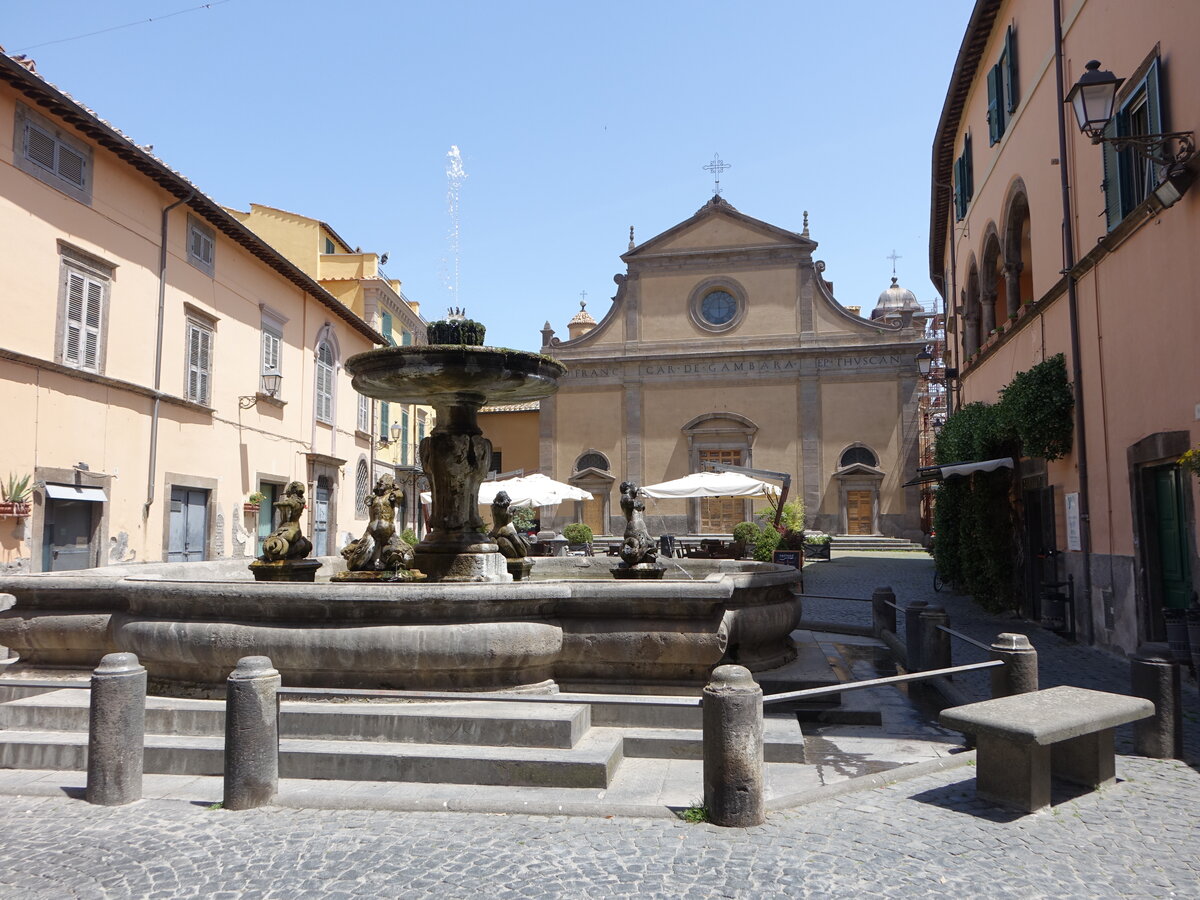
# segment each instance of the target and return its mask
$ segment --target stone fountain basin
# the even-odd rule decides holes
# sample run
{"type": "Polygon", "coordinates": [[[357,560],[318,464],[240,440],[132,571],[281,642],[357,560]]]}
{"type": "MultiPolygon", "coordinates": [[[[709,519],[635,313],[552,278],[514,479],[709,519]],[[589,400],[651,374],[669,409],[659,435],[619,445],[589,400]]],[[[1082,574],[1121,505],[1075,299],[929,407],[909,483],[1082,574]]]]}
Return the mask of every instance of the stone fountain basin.
{"type": "MultiPolygon", "coordinates": [[[[179,564],[154,564],[2,578],[0,591],[15,595],[15,605],[0,614],[0,644],[14,648],[26,664],[94,667],[106,652],[135,652],[160,691],[219,691],[239,658],[249,655],[269,655],[286,685],[422,690],[461,689],[690,691],[702,687],[714,666],[733,662],[761,672],[789,663],[796,654],[789,636],[800,620],[800,599],[791,592],[800,575],[796,568],[730,560],[690,561],[659,582],[620,582],[607,573],[618,558],[536,559],[534,580],[503,584],[329,584],[254,583],[242,560],[179,564]]],[[[325,578],[344,567],[341,557],[323,559],[325,578]]]]}
{"type": "Polygon", "coordinates": [[[353,386],[358,391],[372,398],[405,403],[434,404],[462,395],[477,395],[491,402],[525,402],[548,396],[557,389],[557,379],[565,373],[567,367],[550,357],[499,348],[462,346],[405,346],[380,348],[354,355],[347,360],[346,368],[353,373],[353,386]]]}

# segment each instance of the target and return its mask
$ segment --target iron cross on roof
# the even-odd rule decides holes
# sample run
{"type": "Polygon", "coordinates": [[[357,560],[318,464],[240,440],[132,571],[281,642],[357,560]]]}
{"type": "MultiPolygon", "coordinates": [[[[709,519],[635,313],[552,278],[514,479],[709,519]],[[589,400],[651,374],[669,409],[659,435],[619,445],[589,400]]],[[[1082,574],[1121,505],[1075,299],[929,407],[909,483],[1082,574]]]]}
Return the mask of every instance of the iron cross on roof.
{"type": "Polygon", "coordinates": [[[892,253],[886,258],[890,259],[892,263],[893,272],[892,273],[894,277],[896,273],[896,260],[904,257],[896,254],[896,251],[893,249],[892,253]]]}
{"type": "Polygon", "coordinates": [[[702,167],[705,170],[713,173],[714,181],[714,196],[721,195],[720,176],[722,172],[733,167],[719,158],[719,153],[715,153],[712,162],[702,167]]]}

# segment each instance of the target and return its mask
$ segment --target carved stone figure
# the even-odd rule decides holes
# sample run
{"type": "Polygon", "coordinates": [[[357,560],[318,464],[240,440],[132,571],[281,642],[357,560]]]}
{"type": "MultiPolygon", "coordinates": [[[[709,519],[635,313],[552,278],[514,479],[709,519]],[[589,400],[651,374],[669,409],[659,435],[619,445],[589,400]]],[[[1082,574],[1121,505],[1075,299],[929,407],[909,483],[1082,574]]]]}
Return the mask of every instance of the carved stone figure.
{"type": "Polygon", "coordinates": [[[491,506],[493,522],[493,527],[488,536],[496,543],[503,556],[507,559],[521,559],[528,556],[531,544],[527,536],[518,532],[512,524],[512,516],[509,508],[511,500],[507,492],[501,491],[496,496],[491,506]]]}
{"type": "Polygon", "coordinates": [[[393,476],[386,474],[380,477],[372,491],[364,500],[369,516],[367,528],[362,538],[351,542],[342,550],[349,571],[370,571],[406,569],[410,567],[414,553],[413,549],[395,529],[396,510],[403,505],[404,495],[402,489],[396,487],[393,476]]]}
{"type": "Polygon", "coordinates": [[[312,544],[302,533],[298,522],[305,507],[305,485],[299,481],[293,481],[288,484],[283,498],[273,504],[274,508],[279,511],[279,526],[264,540],[261,561],[268,562],[305,559],[312,550],[312,544]]]}
{"type": "Polygon", "coordinates": [[[620,487],[621,493],[621,508],[627,520],[623,544],[619,552],[621,559],[630,567],[642,564],[652,564],[656,562],[658,554],[658,545],[650,535],[644,521],[644,502],[637,498],[638,485],[628,482],[623,482],[620,487]]]}

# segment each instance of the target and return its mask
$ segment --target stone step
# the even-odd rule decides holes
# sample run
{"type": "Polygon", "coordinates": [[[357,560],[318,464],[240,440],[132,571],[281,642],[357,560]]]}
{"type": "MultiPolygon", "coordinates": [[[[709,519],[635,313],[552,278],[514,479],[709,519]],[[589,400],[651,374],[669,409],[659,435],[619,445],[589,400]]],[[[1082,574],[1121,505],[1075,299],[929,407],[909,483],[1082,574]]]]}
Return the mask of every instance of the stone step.
{"type": "Polygon", "coordinates": [[[831,549],[840,551],[853,550],[885,550],[908,551],[925,551],[925,547],[918,543],[905,539],[882,536],[854,535],[833,535],[831,539],[831,549]]]}
{"type": "MultiPolygon", "coordinates": [[[[280,738],[560,748],[573,747],[591,726],[589,705],[489,701],[339,702],[284,701],[280,710],[280,738]]],[[[84,690],[62,690],[16,699],[0,705],[0,729],[88,732],[89,692],[84,690]]],[[[148,696],[146,704],[146,733],[224,737],[224,702],[148,696]]]]}
{"type": "MultiPolygon", "coordinates": [[[[607,788],[623,758],[621,737],[608,731],[593,730],[570,749],[513,747],[492,747],[362,741],[280,740],[279,774],[281,778],[550,787],[607,788]]],[[[85,732],[28,731],[0,730],[0,768],[64,770],[86,770],[88,737],[85,732]]],[[[144,772],[152,774],[222,776],[224,766],[223,739],[196,735],[145,735],[144,772]]]]}
{"type": "MultiPolygon", "coordinates": [[[[594,732],[612,731],[623,739],[623,754],[625,758],[680,759],[703,760],[703,732],[695,729],[654,728],[625,728],[617,729],[593,728],[594,732]]],[[[804,738],[795,715],[765,716],[763,723],[763,739],[764,761],[771,763],[805,763],[804,738]]]]}

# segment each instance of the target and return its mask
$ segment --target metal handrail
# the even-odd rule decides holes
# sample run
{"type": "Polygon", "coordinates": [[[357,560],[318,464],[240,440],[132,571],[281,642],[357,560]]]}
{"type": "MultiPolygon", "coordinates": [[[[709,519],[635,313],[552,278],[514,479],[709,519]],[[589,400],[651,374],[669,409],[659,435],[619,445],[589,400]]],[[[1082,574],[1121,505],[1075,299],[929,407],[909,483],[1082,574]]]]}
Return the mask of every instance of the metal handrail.
{"type": "Polygon", "coordinates": [[[91,680],[85,682],[73,681],[61,681],[38,679],[13,679],[7,678],[0,678],[0,687],[12,686],[17,687],[79,689],[91,689],[91,680]]]}
{"type": "Polygon", "coordinates": [[[520,694],[512,693],[411,691],[380,689],[349,689],[314,687],[294,687],[280,686],[278,694],[321,696],[336,696],[393,698],[405,700],[460,700],[541,703],[554,703],[581,704],[608,703],[616,705],[643,705],[685,707],[701,707],[701,698],[657,695],[622,695],[579,693],[537,694],[520,694]]]}
{"type": "Polygon", "coordinates": [[[819,697],[848,691],[908,682],[918,681],[940,676],[951,675],[956,673],[1006,665],[1003,660],[991,660],[986,662],[969,664],[862,681],[844,683],[836,686],[806,689],[779,694],[774,694],[764,698],[764,705],[796,699],[819,697]]]}
{"type": "Polygon", "coordinates": [[[991,646],[981,642],[962,633],[951,629],[945,626],[939,625],[938,629],[952,636],[986,651],[991,651],[991,646]]]}
{"type": "Polygon", "coordinates": [[[801,596],[805,598],[820,599],[846,600],[858,602],[872,602],[870,598],[852,597],[848,597],[825,595],[818,595],[802,592],[801,596]]]}

